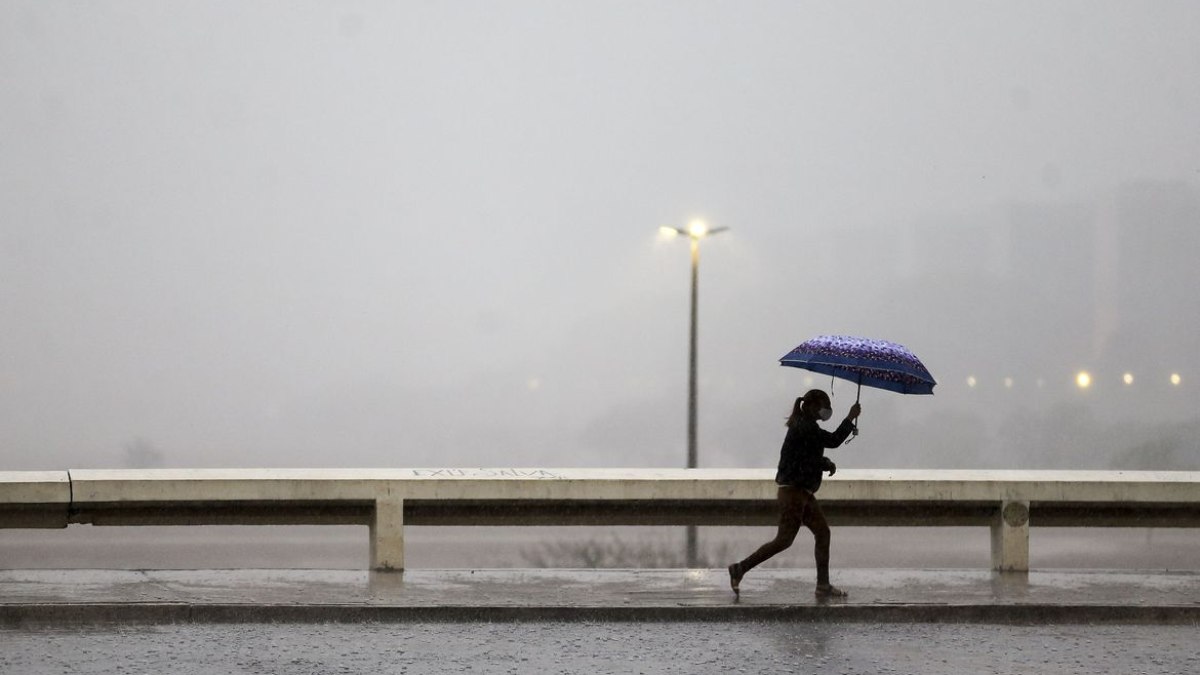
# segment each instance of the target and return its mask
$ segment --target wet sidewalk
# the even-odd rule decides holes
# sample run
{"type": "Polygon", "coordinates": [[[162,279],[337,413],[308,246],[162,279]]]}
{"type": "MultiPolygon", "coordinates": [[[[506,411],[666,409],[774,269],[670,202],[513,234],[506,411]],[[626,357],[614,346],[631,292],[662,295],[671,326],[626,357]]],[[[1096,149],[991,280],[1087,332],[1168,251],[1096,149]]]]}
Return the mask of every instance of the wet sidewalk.
{"type": "Polygon", "coordinates": [[[811,569],[760,569],[745,578],[740,598],[730,592],[726,570],[571,570],[551,569],[459,570],[412,570],[402,574],[344,570],[272,570],[0,570],[0,627],[42,624],[221,622],[482,621],[722,621],[765,620],[895,622],[1070,623],[1200,623],[1200,572],[1054,571],[999,575],[986,570],[847,570],[834,573],[834,582],[851,593],[848,599],[821,603],[814,599],[811,569]]]}

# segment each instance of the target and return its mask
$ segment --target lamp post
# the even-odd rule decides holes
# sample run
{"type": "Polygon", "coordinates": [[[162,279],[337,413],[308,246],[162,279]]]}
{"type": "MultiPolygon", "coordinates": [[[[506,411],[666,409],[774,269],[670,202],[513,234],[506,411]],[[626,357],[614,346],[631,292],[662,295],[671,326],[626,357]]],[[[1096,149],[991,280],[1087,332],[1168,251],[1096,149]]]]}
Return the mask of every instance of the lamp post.
{"type": "MultiPolygon", "coordinates": [[[[728,230],[728,227],[711,228],[701,220],[692,220],[686,228],[662,227],[659,231],[666,237],[685,236],[689,238],[691,259],[690,329],[689,342],[688,420],[688,433],[687,468],[696,468],[698,463],[697,442],[697,334],[699,241],[707,237],[728,230]]],[[[688,567],[695,567],[697,563],[697,533],[696,526],[690,524],[687,528],[686,543],[686,557],[688,567]]]]}

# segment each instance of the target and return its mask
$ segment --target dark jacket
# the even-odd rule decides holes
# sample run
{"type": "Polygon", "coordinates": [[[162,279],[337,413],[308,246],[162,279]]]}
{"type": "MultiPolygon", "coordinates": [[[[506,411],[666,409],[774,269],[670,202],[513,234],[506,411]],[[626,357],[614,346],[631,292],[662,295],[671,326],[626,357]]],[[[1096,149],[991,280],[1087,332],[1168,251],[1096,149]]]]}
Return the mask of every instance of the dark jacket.
{"type": "Polygon", "coordinates": [[[823,477],[822,472],[827,471],[831,463],[824,455],[825,448],[836,448],[842,444],[852,431],[854,425],[848,420],[843,421],[833,433],[820,428],[814,420],[803,418],[793,427],[789,428],[782,446],[777,474],[775,480],[777,484],[796,486],[814,493],[819,489],[823,477]]]}

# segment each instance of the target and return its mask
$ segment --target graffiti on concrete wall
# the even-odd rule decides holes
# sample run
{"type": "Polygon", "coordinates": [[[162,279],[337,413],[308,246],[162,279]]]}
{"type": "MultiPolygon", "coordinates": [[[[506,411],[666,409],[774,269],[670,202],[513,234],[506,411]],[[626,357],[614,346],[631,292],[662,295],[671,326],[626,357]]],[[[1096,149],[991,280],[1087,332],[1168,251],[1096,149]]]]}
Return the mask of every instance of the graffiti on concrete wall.
{"type": "Polygon", "coordinates": [[[507,468],[485,469],[440,468],[442,469],[412,469],[414,477],[427,478],[518,478],[541,479],[554,479],[561,478],[560,475],[545,469],[521,469],[507,468]]]}

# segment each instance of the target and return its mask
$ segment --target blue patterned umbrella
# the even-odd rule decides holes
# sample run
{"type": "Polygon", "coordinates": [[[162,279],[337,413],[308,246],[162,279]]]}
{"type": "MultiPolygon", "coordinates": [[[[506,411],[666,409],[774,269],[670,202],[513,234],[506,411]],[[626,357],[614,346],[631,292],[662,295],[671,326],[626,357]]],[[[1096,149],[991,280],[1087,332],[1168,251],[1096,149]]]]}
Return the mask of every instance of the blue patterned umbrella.
{"type": "Polygon", "coordinates": [[[860,392],[863,385],[905,394],[932,394],[936,382],[926,368],[914,354],[904,346],[887,341],[848,336],[828,335],[816,337],[801,344],[779,360],[781,365],[796,367],[858,383],[860,392]]]}

